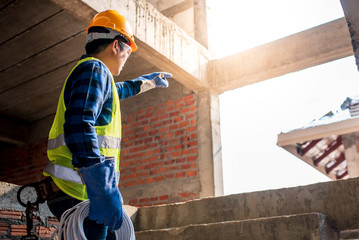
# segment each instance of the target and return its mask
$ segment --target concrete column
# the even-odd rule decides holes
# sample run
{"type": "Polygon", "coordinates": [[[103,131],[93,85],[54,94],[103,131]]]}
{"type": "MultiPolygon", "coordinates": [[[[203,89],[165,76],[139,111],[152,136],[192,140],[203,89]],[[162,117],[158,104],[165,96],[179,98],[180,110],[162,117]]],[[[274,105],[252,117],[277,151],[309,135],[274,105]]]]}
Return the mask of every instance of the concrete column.
{"type": "Polygon", "coordinates": [[[356,0],[341,0],[342,5],[349,30],[354,53],[356,59],[356,63],[358,67],[358,71],[359,69],[359,17],[358,13],[359,9],[359,2],[356,0]]]}
{"type": "Polygon", "coordinates": [[[208,38],[207,17],[207,11],[206,0],[194,0],[194,10],[193,8],[194,14],[194,30],[195,40],[197,41],[207,48],[208,48],[208,38]]]}
{"type": "Polygon", "coordinates": [[[210,91],[203,91],[198,94],[198,133],[199,142],[198,146],[199,156],[199,171],[201,186],[201,190],[200,197],[217,196],[223,195],[223,182],[222,159],[222,150],[221,143],[220,124],[219,101],[218,95],[210,91]]]}
{"type": "Polygon", "coordinates": [[[347,134],[342,136],[345,151],[344,151],[346,162],[347,160],[347,168],[349,177],[352,178],[359,177],[359,162],[358,143],[359,133],[355,133],[351,134],[347,134]]]}

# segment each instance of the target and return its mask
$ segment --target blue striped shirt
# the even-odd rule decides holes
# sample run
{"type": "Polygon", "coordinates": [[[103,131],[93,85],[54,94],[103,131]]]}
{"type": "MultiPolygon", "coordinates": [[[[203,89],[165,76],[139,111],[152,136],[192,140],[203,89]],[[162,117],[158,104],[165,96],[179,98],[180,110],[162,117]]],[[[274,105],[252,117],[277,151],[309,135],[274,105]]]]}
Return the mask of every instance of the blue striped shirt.
{"type": "MultiPolygon", "coordinates": [[[[73,156],[72,164],[76,167],[84,167],[92,165],[99,162],[104,158],[100,153],[97,140],[97,136],[94,126],[101,126],[109,124],[111,120],[113,96],[111,74],[108,68],[102,62],[95,60],[82,62],[72,73],[67,80],[64,92],[64,101],[66,106],[64,127],[65,141],[73,156]]],[[[140,92],[143,80],[134,80],[115,83],[120,100],[136,95],[140,92]]],[[[80,58],[89,57],[85,55],[80,58]]]]}

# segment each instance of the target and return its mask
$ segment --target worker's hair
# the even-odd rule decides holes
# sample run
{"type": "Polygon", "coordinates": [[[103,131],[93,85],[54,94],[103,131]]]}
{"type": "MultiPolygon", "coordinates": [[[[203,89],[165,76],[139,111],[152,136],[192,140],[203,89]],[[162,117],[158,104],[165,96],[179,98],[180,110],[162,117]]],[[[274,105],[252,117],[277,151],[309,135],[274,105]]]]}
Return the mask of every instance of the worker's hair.
{"type": "MultiPolygon", "coordinates": [[[[113,39],[97,39],[90,42],[86,44],[85,48],[86,52],[87,55],[96,54],[100,53],[101,52],[106,49],[108,45],[112,43],[114,40],[118,40],[120,46],[121,52],[123,48],[123,43],[128,43],[128,39],[127,41],[122,35],[118,35],[113,39]]],[[[109,33],[109,30],[104,27],[96,27],[98,26],[89,28],[88,32],[90,33],[92,32],[105,33],[109,33]]]]}

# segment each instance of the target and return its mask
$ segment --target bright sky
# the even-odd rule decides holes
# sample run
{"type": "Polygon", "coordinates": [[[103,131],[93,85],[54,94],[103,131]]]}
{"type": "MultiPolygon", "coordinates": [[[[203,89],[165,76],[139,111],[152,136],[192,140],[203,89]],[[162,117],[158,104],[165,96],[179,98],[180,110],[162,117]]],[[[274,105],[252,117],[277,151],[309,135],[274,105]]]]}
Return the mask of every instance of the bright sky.
{"type": "MultiPolygon", "coordinates": [[[[276,145],[277,135],[281,132],[294,129],[305,125],[315,118],[321,117],[329,111],[338,109],[343,101],[349,96],[358,95],[359,83],[358,72],[356,68],[354,57],[350,57],[279,77],[224,93],[220,97],[222,146],[223,150],[224,194],[230,194],[304,185],[331,180],[327,177],[291,154],[276,145]]],[[[222,57],[272,41],[310,28],[344,16],[339,0],[303,0],[299,1],[277,0],[220,0],[208,0],[210,23],[209,36],[213,54],[217,57],[222,57]]]]}

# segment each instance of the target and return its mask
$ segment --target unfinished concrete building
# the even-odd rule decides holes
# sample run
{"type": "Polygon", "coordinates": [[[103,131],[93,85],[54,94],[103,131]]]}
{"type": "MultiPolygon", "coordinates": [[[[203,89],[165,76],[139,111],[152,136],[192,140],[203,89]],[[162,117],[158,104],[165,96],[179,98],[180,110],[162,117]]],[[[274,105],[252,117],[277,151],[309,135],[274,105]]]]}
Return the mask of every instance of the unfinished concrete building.
{"type": "MultiPolygon", "coordinates": [[[[1,0],[0,5],[0,80],[0,179],[1,183],[0,238],[16,239],[26,234],[22,208],[15,203],[17,186],[41,180],[43,168],[47,165],[46,149],[48,132],[55,114],[57,101],[66,76],[84,52],[85,30],[88,23],[96,13],[108,9],[118,10],[129,20],[134,29],[138,49],[127,62],[118,81],[132,79],[140,75],[156,71],[172,72],[173,77],[167,90],[158,89],[121,102],[123,133],[120,168],[121,172],[120,188],[126,204],[138,207],[134,220],[137,239],[347,239],[355,237],[359,227],[358,178],[288,189],[223,196],[222,166],[218,96],[223,92],[345,57],[358,54],[359,4],[356,0],[341,0],[345,17],[225,58],[211,60],[208,47],[206,0],[118,0],[114,1],[74,0],[1,0]]],[[[43,239],[49,239],[58,224],[51,216],[46,216],[45,221],[42,217],[35,227],[43,239]]]]}

